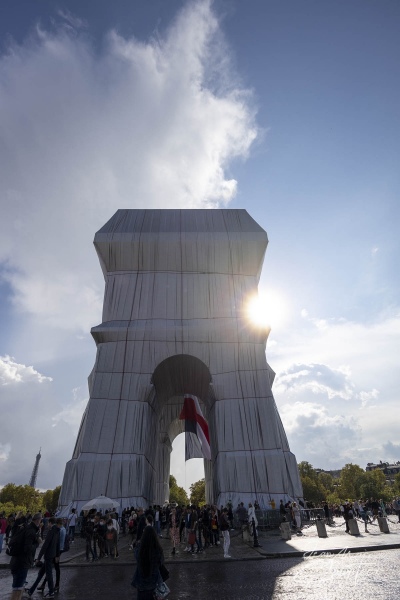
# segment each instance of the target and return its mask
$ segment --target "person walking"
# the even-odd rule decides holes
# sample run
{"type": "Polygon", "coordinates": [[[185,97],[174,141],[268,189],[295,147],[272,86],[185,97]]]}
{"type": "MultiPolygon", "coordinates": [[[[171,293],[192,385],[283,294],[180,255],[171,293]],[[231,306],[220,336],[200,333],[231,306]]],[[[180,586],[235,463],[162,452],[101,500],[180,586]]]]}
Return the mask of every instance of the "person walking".
{"type": "Polygon", "coordinates": [[[74,507],[71,511],[70,515],[68,517],[68,523],[67,521],[68,529],[68,533],[70,540],[71,544],[72,543],[74,542],[75,530],[77,521],[77,517],[76,510],[74,507]]]}
{"type": "Polygon", "coordinates": [[[136,554],[137,564],[131,585],[137,589],[137,600],[154,600],[154,593],[158,583],[162,580],[160,572],[160,568],[164,563],[164,554],[155,530],[152,526],[146,526],[141,537],[140,542],[136,548],[136,554]]]}
{"type": "Polygon", "coordinates": [[[178,521],[176,514],[176,509],[174,506],[171,510],[170,515],[169,528],[170,536],[172,544],[172,553],[174,556],[176,552],[176,548],[179,543],[179,536],[178,521]]]}
{"type": "Polygon", "coordinates": [[[118,552],[118,535],[112,519],[107,520],[107,529],[105,534],[106,552],[107,556],[117,559],[119,555],[118,552]]]}
{"type": "Polygon", "coordinates": [[[258,522],[255,511],[255,507],[250,503],[249,502],[248,513],[248,521],[250,529],[252,535],[254,534],[253,525],[253,520],[256,530],[258,526],[258,522]]]}
{"type": "Polygon", "coordinates": [[[4,513],[1,513],[0,516],[0,553],[2,552],[4,536],[5,536],[7,528],[7,521],[4,513]]]}
{"type": "Polygon", "coordinates": [[[293,502],[291,507],[292,519],[296,527],[296,531],[298,534],[301,533],[301,517],[300,510],[296,502],[293,502]]]}
{"type": "Polygon", "coordinates": [[[30,588],[26,590],[28,597],[32,597],[36,589],[43,576],[46,574],[46,577],[49,589],[48,593],[43,597],[51,598],[55,597],[54,591],[53,568],[53,564],[59,562],[60,552],[60,528],[63,520],[59,519],[57,525],[55,517],[49,517],[49,524],[50,528],[47,534],[44,542],[41,548],[36,562],[40,561],[43,556],[44,564],[40,569],[34,584],[30,588]]]}
{"type": "MultiPolygon", "coordinates": [[[[66,541],[66,529],[61,518],[56,518],[56,524],[59,528],[60,533],[59,538],[60,552],[60,556],[64,552],[64,548],[66,541]]],[[[60,585],[60,561],[55,559],[53,561],[53,565],[55,569],[56,576],[56,580],[54,588],[54,593],[58,593],[60,585]]],[[[37,592],[44,592],[47,581],[47,576],[46,576],[41,586],[37,587],[37,592]]]]}
{"type": "Polygon", "coordinates": [[[36,513],[32,518],[31,523],[25,527],[23,524],[24,530],[20,551],[16,554],[12,556],[10,564],[11,572],[13,578],[11,600],[20,600],[24,592],[24,584],[26,580],[28,571],[33,566],[36,550],[39,544],[40,534],[40,525],[42,518],[41,513],[36,513]]]}
{"type": "Polygon", "coordinates": [[[228,508],[223,508],[220,517],[219,522],[219,526],[221,533],[222,531],[223,540],[224,558],[232,558],[229,554],[230,540],[229,525],[228,512],[228,508]]]}
{"type": "Polygon", "coordinates": [[[236,510],[237,517],[239,521],[242,533],[242,537],[247,524],[248,517],[246,509],[243,502],[242,503],[241,501],[236,510]]]}

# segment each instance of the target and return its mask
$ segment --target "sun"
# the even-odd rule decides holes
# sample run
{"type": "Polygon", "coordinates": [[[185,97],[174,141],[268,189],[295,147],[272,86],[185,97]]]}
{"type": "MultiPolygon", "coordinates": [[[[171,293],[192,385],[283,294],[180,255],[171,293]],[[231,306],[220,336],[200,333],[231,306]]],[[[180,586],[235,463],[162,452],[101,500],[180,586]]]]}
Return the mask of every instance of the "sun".
{"type": "Polygon", "coordinates": [[[262,328],[272,328],[280,327],[286,319],[287,315],[287,304],[283,296],[279,293],[270,291],[271,292],[261,292],[250,297],[246,303],[246,313],[248,318],[253,325],[262,328]]]}

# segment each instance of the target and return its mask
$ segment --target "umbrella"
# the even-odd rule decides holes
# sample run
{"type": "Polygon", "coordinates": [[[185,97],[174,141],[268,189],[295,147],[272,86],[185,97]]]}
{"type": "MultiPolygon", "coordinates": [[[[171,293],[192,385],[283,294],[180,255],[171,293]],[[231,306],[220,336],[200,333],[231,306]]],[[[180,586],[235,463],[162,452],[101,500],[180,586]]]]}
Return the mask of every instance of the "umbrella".
{"type": "Polygon", "coordinates": [[[95,508],[99,510],[108,510],[120,508],[120,504],[116,501],[112,499],[105,496],[101,495],[89,501],[82,506],[81,510],[86,511],[95,508]]]}

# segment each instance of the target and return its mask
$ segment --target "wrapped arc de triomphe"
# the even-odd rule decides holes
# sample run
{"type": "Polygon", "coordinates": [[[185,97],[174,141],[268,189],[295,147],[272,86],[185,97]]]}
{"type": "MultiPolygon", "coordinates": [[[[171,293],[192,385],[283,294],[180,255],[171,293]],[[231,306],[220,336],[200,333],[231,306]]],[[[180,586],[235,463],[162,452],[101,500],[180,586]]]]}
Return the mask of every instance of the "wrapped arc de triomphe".
{"type": "Polygon", "coordinates": [[[210,434],[211,460],[204,460],[207,502],[219,504],[257,501],[267,507],[272,499],[302,498],[302,491],[295,456],[291,453],[271,389],[274,373],[267,363],[265,353],[268,331],[250,324],[244,309],[247,299],[256,292],[268,240],[266,232],[243,210],[127,210],[118,211],[96,235],[94,241],[106,282],[102,324],[91,329],[97,348],[95,365],[89,379],[90,400],[83,416],[72,459],[67,463],[59,502],[65,511],[73,505],[79,510],[86,501],[103,494],[119,501],[122,507],[165,503],[169,495],[170,454],[174,438],[185,429],[179,418],[185,393],[198,397],[210,434]]]}

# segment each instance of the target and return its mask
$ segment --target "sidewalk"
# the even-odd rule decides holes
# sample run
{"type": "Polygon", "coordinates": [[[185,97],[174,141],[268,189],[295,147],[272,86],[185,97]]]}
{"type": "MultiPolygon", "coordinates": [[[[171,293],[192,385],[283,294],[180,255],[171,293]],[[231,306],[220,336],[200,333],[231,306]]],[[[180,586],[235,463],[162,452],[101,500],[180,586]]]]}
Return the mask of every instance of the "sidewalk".
{"type": "MultiPolygon", "coordinates": [[[[258,560],[263,560],[267,558],[306,557],[323,554],[350,553],[354,552],[384,550],[395,548],[400,548],[400,524],[395,521],[396,517],[390,515],[388,522],[390,534],[381,533],[377,524],[368,525],[369,533],[364,533],[364,523],[359,522],[360,536],[352,536],[346,533],[343,519],[336,519],[334,526],[327,526],[328,538],[318,538],[316,525],[305,526],[300,536],[294,535],[291,540],[287,541],[281,539],[279,530],[259,532],[259,540],[260,547],[254,548],[253,542],[245,543],[240,532],[236,530],[230,532],[231,543],[229,552],[231,559],[223,559],[222,537],[220,545],[208,548],[198,555],[185,552],[185,543],[179,546],[175,555],[171,554],[171,544],[169,538],[159,538],[164,551],[166,564],[198,562],[220,562],[258,560]]],[[[129,536],[121,535],[119,542],[119,559],[105,558],[92,562],[86,561],[85,541],[80,538],[76,538],[69,551],[61,556],[62,567],[73,567],[94,568],[106,565],[132,565],[135,561],[133,553],[129,548],[129,536]]],[[[10,557],[3,551],[0,555],[0,568],[8,568],[10,557]]]]}
{"type": "Polygon", "coordinates": [[[328,538],[319,538],[317,532],[316,525],[305,526],[300,536],[294,535],[291,540],[286,541],[281,539],[278,531],[274,530],[265,534],[261,533],[259,541],[262,547],[257,550],[266,558],[283,557],[304,557],[323,554],[349,553],[367,551],[385,550],[395,548],[400,548],[400,523],[397,523],[397,516],[392,515],[387,518],[390,533],[381,533],[377,523],[368,525],[369,534],[364,532],[364,524],[361,520],[357,520],[360,532],[360,536],[353,536],[346,533],[344,519],[335,519],[335,526],[326,526],[328,538]]]}

